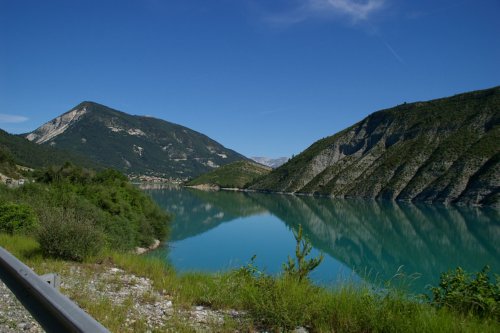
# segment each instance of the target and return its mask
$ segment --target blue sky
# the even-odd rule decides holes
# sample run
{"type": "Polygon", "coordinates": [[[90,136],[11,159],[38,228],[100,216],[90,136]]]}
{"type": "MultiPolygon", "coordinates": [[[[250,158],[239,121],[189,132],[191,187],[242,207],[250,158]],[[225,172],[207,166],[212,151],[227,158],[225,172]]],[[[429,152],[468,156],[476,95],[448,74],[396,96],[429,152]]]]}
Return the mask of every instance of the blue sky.
{"type": "Polygon", "coordinates": [[[500,85],[500,0],[461,1],[457,0],[412,1],[382,0],[129,0],[36,0],[0,0],[0,128],[12,133],[28,132],[85,100],[91,100],[128,113],[154,116],[192,128],[247,156],[290,156],[298,153],[320,138],[331,135],[375,111],[406,102],[425,100],[500,85]]]}

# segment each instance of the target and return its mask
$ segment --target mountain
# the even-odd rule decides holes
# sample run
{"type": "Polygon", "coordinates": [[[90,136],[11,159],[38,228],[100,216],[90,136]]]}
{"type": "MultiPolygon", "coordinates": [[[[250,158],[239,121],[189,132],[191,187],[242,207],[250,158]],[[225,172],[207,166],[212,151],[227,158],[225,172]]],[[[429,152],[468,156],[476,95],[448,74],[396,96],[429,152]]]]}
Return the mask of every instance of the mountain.
{"type": "Polygon", "coordinates": [[[287,157],[272,158],[266,157],[251,157],[252,160],[256,162],[270,167],[274,169],[282,165],[287,162],[289,158],[287,157]]]}
{"type": "Polygon", "coordinates": [[[44,145],[40,146],[20,136],[10,134],[0,129],[0,155],[2,156],[1,160],[6,161],[10,161],[9,164],[14,165],[16,164],[31,168],[36,168],[47,167],[53,165],[62,165],[66,162],[71,162],[74,164],[86,167],[95,168],[99,169],[100,166],[94,162],[84,157],[71,152],[44,145]]]}
{"type": "Polygon", "coordinates": [[[247,185],[253,182],[258,178],[268,174],[272,169],[269,167],[249,161],[237,161],[214,170],[200,176],[187,183],[188,186],[207,185],[228,188],[243,188],[247,185]]]}
{"type": "Polygon", "coordinates": [[[356,124],[332,136],[319,140],[303,152],[250,187],[255,190],[313,194],[340,197],[359,197],[397,200],[471,204],[480,205],[498,205],[500,194],[500,86],[490,89],[461,94],[452,97],[401,105],[390,109],[375,112],[356,124]]]}
{"type": "Polygon", "coordinates": [[[228,149],[205,135],[179,125],[151,117],[130,115],[93,102],[83,102],[67,112],[43,125],[34,131],[26,135],[26,139],[40,144],[53,146],[81,154],[106,166],[115,168],[129,174],[144,174],[178,178],[187,178],[199,175],[223,165],[239,160],[246,160],[246,158],[232,150],[228,149]]]}

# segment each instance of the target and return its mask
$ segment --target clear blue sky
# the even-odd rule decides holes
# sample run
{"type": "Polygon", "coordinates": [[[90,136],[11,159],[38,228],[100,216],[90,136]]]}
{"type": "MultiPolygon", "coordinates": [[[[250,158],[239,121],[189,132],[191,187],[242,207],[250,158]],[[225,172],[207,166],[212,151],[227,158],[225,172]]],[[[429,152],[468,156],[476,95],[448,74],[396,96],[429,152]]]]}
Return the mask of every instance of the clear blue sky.
{"type": "Polygon", "coordinates": [[[500,85],[500,0],[435,0],[431,1],[365,0],[102,0],[0,0],[0,128],[15,134],[30,131],[85,100],[91,100],[128,113],[154,116],[192,128],[247,156],[289,156],[300,152],[318,139],[332,134],[360,120],[372,112],[402,103],[441,97],[467,91],[500,85]]]}

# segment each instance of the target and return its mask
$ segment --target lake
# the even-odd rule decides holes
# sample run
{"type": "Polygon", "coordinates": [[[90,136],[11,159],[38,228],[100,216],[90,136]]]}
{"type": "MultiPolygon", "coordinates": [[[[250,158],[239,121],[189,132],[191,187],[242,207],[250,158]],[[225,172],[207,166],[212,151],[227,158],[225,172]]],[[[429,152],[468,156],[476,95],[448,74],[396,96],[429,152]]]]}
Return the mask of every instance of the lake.
{"type": "Polygon", "coordinates": [[[169,243],[151,254],[165,257],[179,272],[194,271],[216,272],[239,267],[248,263],[252,256],[256,255],[256,265],[263,271],[273,274],[280,272],[289,255],[294,256],[295,242],[293,231],[302,225],[305,235],[313,245],[312,257],[324,252],[325,260],[311,275],[312,280],[319,284],[328,285],[347,280],[356,283],[363,281],[380,286],[385,281],[408,284],[413,292],[424,292],[429,284],[437,285],[440,273],[460,266],[469,271],[478,271],[487,263],[499,274],[500,212],[492,208],[460,207],[439,205],[415,204],[373,200],[320,198],[316,197],[222,191],[218,192],[208,192],[176,187],[167,187],[155,189],[145,189],[160,206],[174,215],[169,243]],[[398,273],[403,272],[407,276],[404,280],[392,278],[398,273]]]}

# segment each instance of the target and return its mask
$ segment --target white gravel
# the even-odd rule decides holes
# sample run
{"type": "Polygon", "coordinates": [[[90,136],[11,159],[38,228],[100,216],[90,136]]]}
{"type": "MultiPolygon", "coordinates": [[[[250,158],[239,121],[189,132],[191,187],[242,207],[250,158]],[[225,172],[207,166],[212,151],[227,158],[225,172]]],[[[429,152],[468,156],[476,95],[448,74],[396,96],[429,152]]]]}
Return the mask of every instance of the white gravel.
{"type": "Polygon", "coordinates": [[[33,319],[31,315],[17,299],[6,285],[0,280],[0,332],[3,333],[26,332],[44,332],[44,331],[37,322],[33,319]]]}

